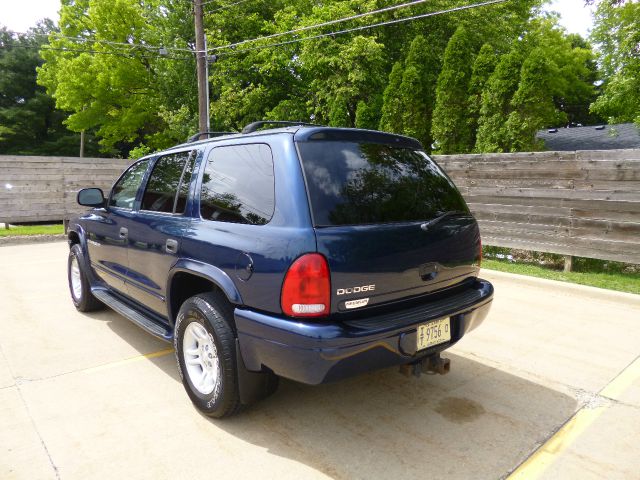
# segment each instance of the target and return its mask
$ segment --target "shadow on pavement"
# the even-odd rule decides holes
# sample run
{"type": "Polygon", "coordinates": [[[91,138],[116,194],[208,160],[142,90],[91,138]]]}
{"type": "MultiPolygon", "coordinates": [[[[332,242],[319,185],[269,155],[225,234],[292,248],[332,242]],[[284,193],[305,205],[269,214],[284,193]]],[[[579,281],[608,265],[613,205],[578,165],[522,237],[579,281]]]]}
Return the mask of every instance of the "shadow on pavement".
{"type": "MultiPolygon", "coordinates": [[[[220,429],[244,441],[266,450],[270,453],[296,461],[332,478],[385,478],[406,477],[494,479],[504,477],[577,410],[577,401],[568,395],[465,357],[444,352],[451,360],[451,374],[440,376],[403,377],[396,369],[383,370],[333,384],[308,386],[282,379],[277,393],[235,417],[224,420],[209,419],[212,429],[220,429]]],[[[156,350],[167,348],[168,344],[155,339],[115,313],[107,311],[90,314],[93,319],[109,322],[109,327],[143,354],[151,352],[150,343],[156,343],[156,350]]],[[[177,382],[176,388],[182,388],[174,363],[166,357],[148,359],[177,382]]],[[[211,455],[218,455],[217,445],[211,444],[211,455]]],[[[185,392],[184,401],[189,401],[185,392]]]]}

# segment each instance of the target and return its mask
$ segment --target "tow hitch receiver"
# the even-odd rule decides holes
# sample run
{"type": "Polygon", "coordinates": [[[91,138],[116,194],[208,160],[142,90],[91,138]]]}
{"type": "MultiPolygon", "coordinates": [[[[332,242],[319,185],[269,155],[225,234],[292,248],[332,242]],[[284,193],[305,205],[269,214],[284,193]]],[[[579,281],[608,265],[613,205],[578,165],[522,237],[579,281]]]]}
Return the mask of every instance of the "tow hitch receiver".
{"type": "Polygon", "coordinates": [[[443,375],[449,373],[450,369],[450,359],[446,358],[442,358],[439,354],[436,354],[422,359],[414,363],[406,364],[400,366],[400,373],[406,376],[412,376],[419,377],[421,373],[432,374],[439,374],[443,375]]]}

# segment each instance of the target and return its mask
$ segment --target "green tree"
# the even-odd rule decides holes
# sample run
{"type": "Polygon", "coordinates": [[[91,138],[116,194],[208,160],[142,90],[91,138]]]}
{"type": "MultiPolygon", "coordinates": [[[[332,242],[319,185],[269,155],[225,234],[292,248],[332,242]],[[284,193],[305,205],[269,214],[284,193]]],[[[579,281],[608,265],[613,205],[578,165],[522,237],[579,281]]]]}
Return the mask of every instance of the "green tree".
{"type": "Polygon", "coordinates": [[[609,118],[610,123],[634,121],[640,128],[640,2],[627,0],[618,2],[600,2],[596,10],[594,28],[591,38],[598,46],[599,58],[604,76],[604,83],[602,87],[602,95],[590,106],[593,112],[609,118]]]}
{"type": "Polygon", "coordinates": [[[425,148],[429,151],[433,142],[431,133],[433,109],[435,104],[436,83],[441,61],[439,52],[433,50],[426,39],[422,35],[418,35],[413,40],[410,45],[405,63],[405,69],[402,83],[400,87],[401,99],[401,106],[403,117],[403,133],[416,138],[421,141],[425,148]]]}
{"type": "Polygon", "coordinates": [[[422,35],[417,35],[411,43],[404,64],[396,63],[393,68],[389,77],[389,82],[384,92],[382,114],[380,125],[381,130],[413,136],[422,142],[426,149],[430,149],[432,143],[431,130],[432,114],[435,101],[435,87],[439,65],[439,60],[426,40],[422,35]]]}
{"type": "Polygon", "coordinates": [[[602,123],[605,119],[600,115],[590,110],[591,104],[597,99],[601,92],[599,87],[601,74],[598,65],[596,55],[589,41],[577,34],[569,34],[566,38],[570,43],[574,54],[581,51],[584,58],[584,65],[580,66],[581,71],[578,75],[577,82],[573,82],[569,85],[575,87],[575,91],[568,93],[567,97],[563,99],[562,110],[566,113],[569,124],[575,124],[590,125],[602,123]]]}
{"type": "Polygon", "coordinates": [[[471,40],[465,28],[461,26],[456,31],[450,40],[444,53],[443,66],[438,77],[436,92],[436,99],[433,119],[432,134],[438,153],[447,154],[468,152],[474,147],[468,122],[469,107],[468,102],[468,93],[472,69],[473,53],[471,40]]]}
{"type": "Polygon", "coordinates": [[[408,64],[404,71],[399,93],[402,108],[401,112],[403,129],[402,134],[419,139],[428,148],[430,144],[430,140],[428,128],[428,116],[429,111],[424,94],[424,86],[422,82],[422,78],[417,67],[413,64],[408,64]]]}
{"type": "Polygon", "coordinates": [[[480,114],[482,103],[482,93],[490,76],[495,69],[498,58],[494,49],[489,43],[485,43],[481,48],[473,63],[468,95],[468,124],[472,143],[474,146],[478,127],[478,121],[480,114]]]}
{"type": "Polygon", "coordinates": [[[377,94],[368,102],[363,100],[359,101],[356,110],[356,128],[373,129],[377,129],[380,121],[383,99],[381,94],[377,94]]]}
{"type": "Polygon", "coordinates": [[[496,68],[489,78],[482,94],[482,103],[478,125],[475,150],[479,152],[500,152],[509,151],[508,136],[506,129],[506,123],[511,111],[511,99],[518,87],[523,57],[520,45],[516,45],[508,54],[502,56],[496,68]]]}
{"type": "Polygon", "coordinates": [[[403,133],[402,108],[399,93],[402,82],[404,69],[402,62],[399,61],[394,64],[390,74],[387,85],[384,91],[382,111],[379,129],[393,133],[403,133]]]}
{"type": "Polygon", "coordinates": [[[509,140],[509,150],[516,151],[533,151],[541,149],[541,145],[535,138],[536,132],[544,126],[566,121],[566,115],[556,109],[553,99],[553,95],[557,90],[554,81],[560,73],[556,63],[549,60],[546,52],[541,48],[535,48],[524,62],[522,67],[518,89],[511,100],[511,106],[513,110],[509,115],[505,127],[509,140]]]}
{"type": "MultiPolygon", "coordinates": [[[[36,69],[42,62],[38,52],[39,48],[46,44],[47,34],[54,29],[52,21],[45,21],[24,35],[17,35],[4,28],[0,29],[0,153],[5,154],[42,155],[77,155],[79,151],[79,135],[73,134],[64,127],[63,122],[66,116],[63,112],[55,109],[55,102],[36,82],[36,69]]],[[[87,141],[86,154],[96,154],[95,142],[87,141]]],[[[87,140],[93,140],[90,135],[87,140]]]]}
{"type": "Polygon", "coordinates": [[[141,3],[134,0],[63,0],[60,15],[60,35],[52,33],[49,40],[52,49],[43,49],[41,53],[46,62],[38,71],[38,80],[56,100],[57,107],[72,112],[66,122],[70,129],[77,132],[95,128],[104,149],[117,147],[124,156],[130,148],[141,143],[146,143],[152,148],[161,148],[184,139],[184,127],[172,132],[175,116],[184,117],[184,107],[188,108],[194,126],[196,118],[194,66],[193,56],[187,52],[171,49],[167,55],[161,55],[156,46],[163,45],[169,49],[190,47],[190,38],[185,36],[190,30],[191,17],[188,3],[179,1],[163,2],[156,0],[141,3]]]}
{"type": "Polygon", "coordinates": [[[526,35],[512,47],[511,52],[502,58],[487,82],[482,95],[482,104],[476,141],[476,152],[497,152],[527,150],[536,148],[535,136],[536,130],[543,127],[557,126],[571,122],[587,114],[586,107],[595,96],[593,81],[593,54],[587,44],[567,35],[557,24],[557,18],[553,16],[543,16],[532,22],[526,35]]]}
{"type": "MultiPolygon", "coordinates": [[[[475,50],[490,38],[497,51],[503,51],[522,34],[539,0],[521,0],[421,19],[411,22],[291,43],[287,42],[352,27],[367,26],[375,20],[394,19],[409,13],[417,15],[458,5],[455,0],[442,0],[329,26],[227,48],[230,44],[341,18],[397,3],[392,0],[272,0],[256,2],[205,2],[205,27],[209,48],[219,59],[210,67],[211,124],[214,130],[235,130],[252,121],[262,119],[302,120],[346,126],[381,126],[387,130],[416,135],[429,148],[437,78],[448,41],[460,24],[466,27],[475,50]],[[400,65],[393,74],[392,68],[399,61],[400,65]]],[[[117,147],[124,156],[135,146],[147,151],[173,144],[195,130],[197,122],[195,70],[193,25],[190,0],[62,0],[60,28],[62,35],[51,35],[51,45],[62,50],[43,51],[45,62],[38,79],[55,99],[58,107],[72,112],[67,124],[72,131],[95,128],[104,148],[117,147]],[[160,45],[169,49],[167,55],[159,55],[160,45]]]]}
{"type": "Polygon", "coordinates": [[[384,47],[372,37],[357,36],[346,41],[328,40],[331,44],[324,46],[322,55],[318,55],[316,49],[310,44],[304,46],[301,55],[308,78],[312,78],[308,89],[315,93],[312,105],[314,118],[325,124],[327,119],[330,125],[353,127],[356,122],[356,109],[359,101],[370,101],[383,87],[381,80],[383,76],[384,57],[383,53],[384,47]]]}

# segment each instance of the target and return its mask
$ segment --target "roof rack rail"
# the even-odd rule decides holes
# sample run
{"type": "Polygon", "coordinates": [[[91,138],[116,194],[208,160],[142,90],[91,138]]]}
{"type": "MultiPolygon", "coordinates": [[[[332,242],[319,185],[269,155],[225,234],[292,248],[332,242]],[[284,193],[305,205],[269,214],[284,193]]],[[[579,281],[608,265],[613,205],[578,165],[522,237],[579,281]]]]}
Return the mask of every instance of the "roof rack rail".
{"type": "Polygon", "coordinates": [[[247,125],[242,129],[241,133],[246,134],[251,133],[257,131],[261,127],[265,125],[277,125],[300,126],[318,126],[320,125],[305,122],[287,121],[257,121],[247,125]]]}
{"type": "Polygon", "coordinates": [[[207,135],[207,138],[215,137],[233,134],[234,134],[238,132],[229,132],[209,131],[205,131],[203,132],[199,132],[188,138],[187,143],[191,143],[199,140],[202,135],[207,135]]]}

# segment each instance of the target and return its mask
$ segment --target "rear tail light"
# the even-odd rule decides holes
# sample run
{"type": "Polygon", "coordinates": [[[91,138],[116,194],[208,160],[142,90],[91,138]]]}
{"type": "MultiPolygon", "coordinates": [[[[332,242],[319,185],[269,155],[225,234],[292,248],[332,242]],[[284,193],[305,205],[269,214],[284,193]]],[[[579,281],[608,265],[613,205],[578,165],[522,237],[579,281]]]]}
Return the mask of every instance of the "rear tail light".
{"type": "Polygon", "coordinates": [[[328,264],[324,256],[316,253],[310,253],[302,256],[293,262],[286,275],[283,283],[281,295],[281,305],[283,312],[287,315],[295,317],[318,317],[328,315],[330,310],[330,277],[328,264]]]}

